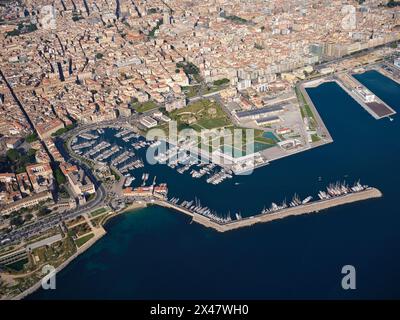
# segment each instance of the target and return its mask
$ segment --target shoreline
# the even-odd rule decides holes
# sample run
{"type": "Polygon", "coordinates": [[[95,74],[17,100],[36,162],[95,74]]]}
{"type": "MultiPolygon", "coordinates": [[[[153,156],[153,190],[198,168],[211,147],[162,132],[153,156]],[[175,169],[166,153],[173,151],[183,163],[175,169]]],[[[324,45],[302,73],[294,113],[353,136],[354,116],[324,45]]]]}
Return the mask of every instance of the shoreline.
{"type": "Polygon", "coordinates": [[[101,223],[101,226],[104,228],[105,225],[112,219],[120,215],[130,213],[137,210],[142,209],[146,209],[144,208],[148,207],[148,203],[144,201],[140,202],[135,202],[129,205],[125,208],[121,210],[108,215],[105,218],[101,223]]]}
{"type": "MultiPolygon", "coordinates": [[[[106,234],[105,229],[100,235],[91,239],[80,248],[78,248],[76,253],[75,253],[57,267],[55,271],[57,273],[56,274],[63,270],[66,267],[74,260],[80,255],[86,251],[106,234]]],[[[12,298],[9,300],[21,300],[32,294],[41,288],[41,280],[35,284],[31,287],[12,298]]]]}
{"type": "MultiPolygon", "coordinates": [[[[91,239],[80,248],[78,248],[76,253],[75,253],[66,260],[59,265],[56,269],[56,275],[65,268],[74,260],[80,255],[87,251],[91,247],[107,233],[104,227],[108,221],[120,215],[129,213],[136,210],[145,208],[148,206],[146,202],[142,203],[133,203],[120,211],[106,216],[104,220],[101,223],[101,227],[103,231],[98,235],[91,239]]],[[[16,296],[5,300],[22,300],[28,296],[32,294],[41,288],[41,280],[29,288],[22,292],[16,296]]]]}
{"type": "MultiPolygon", "coordinates": [[[[319,213],[324,210],[335,207],[376,198],[381,198],[383,195],[380,189],[372,188],[357,193],[353,193],[338,197],[319,201],[297,207],[289,207],[273,214],[260,214],[237,220],[224,224],[217,223],[209,218],[196,213],[191,212],[162,200],[155,200],[151,202],[144,201],[139,203],[133,203],[120,211],[107,216],[101,223],[102,231],[98,236],[91,239],[80,248],[79,248],[75,254],[70,257],[56,268],[56,273],[58,273],[72,262],[76,258],[87,250],[103,237],[107,232],[104,228],[108,221],[120,215],[129,213],[136,210],[146,208],[150,204],[176,211],[192,217],[192,221],[221,233],[252,226],[257,224],[270,222],[283,219],[292,216],[297,216],[307,214],[319,213]]],[[[31,287],[18,295],[9,300],[22,300],[36,291],[41,288],[41,280],[31,287]]]]}
{"type": "MultiPolygon", "coordinates": [[[[264,223],[282,219],[291,216],[314,213],[318,213],[323,210],[338,206],[375,198],[380,198],[383,196],[380,190],[372,188],[361,192],[327,200],[324,200],[294,208],[288,208],[274,214],[261,214],[228,223],[223,225],[212,221],[207,217],[196,214],[191,216],[193,221],[204,226],[209,227],[219,232],[224,232],[254,225],[260,223],[264,223]]],[[[71,256],[56,268],[56,274],[66,267],[76,258],[87,250],[107,233],[104,228],[108,221],[117,216],[134,211],[138,209],[143,209],[151,205],[156,205],[174,210],[182,213],[186,213],[170,205],[166,205],[164,201],[155,200],[154,202],[144,201],[140,203],[136,202],[117,212],[107,215],[101,222],[101,226],[104,231],[101,235],[96,236],[88,241],[71,256]],[[162,202],[165,204],[160,204],[162,202]]],[[[41,287],[41,280],[31,287],[10,299],[13,300],[21,300],[33,293],[41,287]]],[[[306,150],[301,150],[288,155],[282,156],[284,157],[299,153],[333,142],[328,130],[325,128],[331,141],[320,144],[306,150]]],[[[305,98],[309,101],[316,112],[317,117],[321,117],[320,116],[307,93],[306,87],[303,87],[305,98]]],[[[321,82],[331,82],[335,80],[324,81],[321,82]]]]}

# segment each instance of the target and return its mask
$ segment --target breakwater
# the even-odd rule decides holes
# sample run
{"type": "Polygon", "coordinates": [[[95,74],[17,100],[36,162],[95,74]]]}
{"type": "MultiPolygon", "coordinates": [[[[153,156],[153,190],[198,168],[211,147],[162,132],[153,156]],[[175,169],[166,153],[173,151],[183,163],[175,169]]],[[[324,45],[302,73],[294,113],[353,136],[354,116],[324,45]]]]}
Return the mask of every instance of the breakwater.
{"type": "Polygon", "coordinates": [[[197,213],[178,205],[162,200],[155,200],[150,203],[175,210],[192,217],[193,221],[207,227],[212,228],[220,232],[224,232],[253,225],[259,223],[263,223],[285,218],[290,216],[294,216],[312,213],[316,213],[330,208],[364,200],[382,197],[382,192],[375,188],[369,188],[365,190],[340,196],[293,207],[289,207],[272,213],[263,213],[238,220],[222,223],[215,221],[210,218],[197,213]]]}

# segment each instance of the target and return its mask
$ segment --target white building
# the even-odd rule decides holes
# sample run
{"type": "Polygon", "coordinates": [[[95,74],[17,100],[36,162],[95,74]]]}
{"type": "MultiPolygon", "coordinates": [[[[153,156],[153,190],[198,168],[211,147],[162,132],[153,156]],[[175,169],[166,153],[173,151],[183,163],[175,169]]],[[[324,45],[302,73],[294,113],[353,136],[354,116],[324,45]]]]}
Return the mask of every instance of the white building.
{"type": "Polygon", "coordinates": [[[251,87],[251,80],[247,79],[245,80],[240,80],[237,85],[237,88],[239,91],[244,90],[250,87],[251,87]]]}
{"type": "Polygon", "coordinates": [[[147,117],[143,117],[140,121],[140,123],[146,127],[147,128],[152,128],[156,126],[157,126],[157,121],[151,117],[149,116],[145,116],[147,117]]]}
{"type": "Polygon", "coordinates": [[[355,91],[356,95],[360,97],[363,101],[367,103],[371,103],[375,101],[375,95],[371,93],[368,89],[364,88],[357,88],[355,91]]]}

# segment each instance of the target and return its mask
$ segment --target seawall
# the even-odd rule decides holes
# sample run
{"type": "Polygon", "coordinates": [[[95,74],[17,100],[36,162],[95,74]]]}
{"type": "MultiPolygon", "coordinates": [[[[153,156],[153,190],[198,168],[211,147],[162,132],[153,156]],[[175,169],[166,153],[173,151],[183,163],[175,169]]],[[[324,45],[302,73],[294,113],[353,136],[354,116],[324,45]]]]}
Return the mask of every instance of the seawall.
{"type": "Polygon", "coordinates": [[[192,217],[193,221],[207,227],[212,228],[220,232],[224,232],[253,225],[259,223],[263,223],[285,218],[291,216],[313,213],[317,213],[330,208],[364,200],[383,197],[381,191],[375,188],[371,188],[360,192],[353,193],[325,200],[318,201],[295,207],[291,207],[272,213],[260,214],[239,220],[235,220],[227,223],[222,224],[212,220],[207,217],[190,211],[185,208],[172,204],[168,202],[159,200],[152,203],[154,204],[176,210],[192,217]]]}

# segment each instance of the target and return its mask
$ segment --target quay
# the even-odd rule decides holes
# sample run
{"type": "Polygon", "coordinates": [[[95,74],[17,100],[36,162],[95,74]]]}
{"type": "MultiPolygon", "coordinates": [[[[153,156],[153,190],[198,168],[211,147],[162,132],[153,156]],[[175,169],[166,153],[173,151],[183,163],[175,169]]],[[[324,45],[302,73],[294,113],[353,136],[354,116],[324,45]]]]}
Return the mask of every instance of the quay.
{"type": "Polygon", "coordinates": [[[333,139],[329,131],[321,117],[315,105],[309,95],[307,91],[305,86],[302,84],[298,86],[298,88],[305,99],[305,103],[311,108],[312,113],[313,113],[318,124],[317,130],[322,139],[316,146],[324,145],[325,144],[332,143],[333,139]]]}
{"type": "Polygon", "coordinates": [[[318,86],[323,83],[330,82],[335,82],[373,117],[377,120],[379,120],[396,114],[396,111],[389,106],[357,80],[353,75],[347,72],[343,72],[323,78],[303,83],[304,88],[313,88],[318,86]]]}
{"type": "Polygon", "coordinates": [[[375,95],[350,74],[348,73],[343,73],[335,76],[335,79],[339,86],[344,90],[356,101],[369,113],[376,119],[379,120],[383,118],[389,117],[397,113],[389,106],[375,95]]]}
{"type": "Polygon", "coordinates": [[[258,223],[264,223],[292,216],[315,213],[334,207],[370,199],[383,197],[381,191],[375,188],[370,188],[362,191],[328,199],[314,202],[295,207],[291,207],[272,213],[265,213],[224,223],[220,223],[200,214],[191,211],[183,207],[171,203],[164,200],[153,200],[149,203],[178,211],[192,217],[193,221],[209,228],[212,228],[219,232],[224,232],[245,227],[248,227],[258,223]]]}

